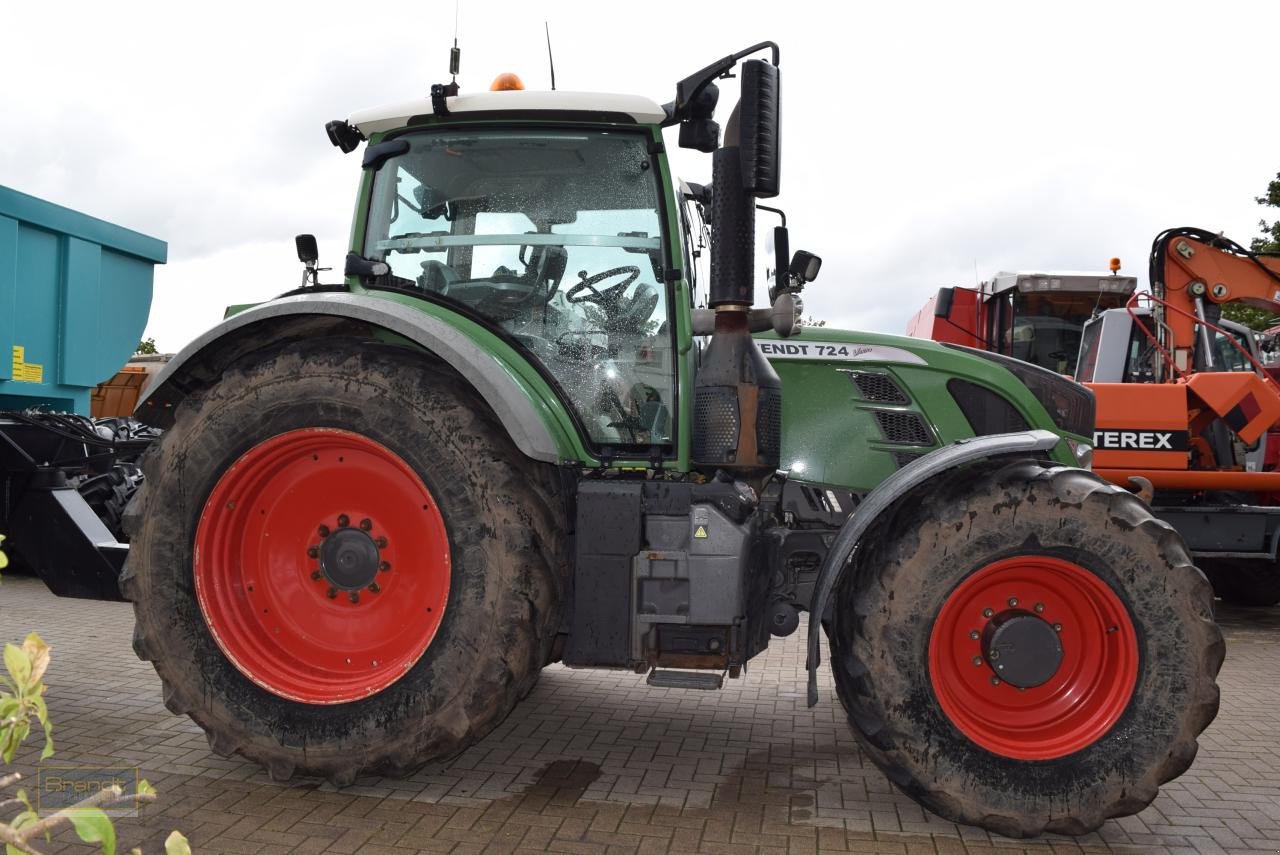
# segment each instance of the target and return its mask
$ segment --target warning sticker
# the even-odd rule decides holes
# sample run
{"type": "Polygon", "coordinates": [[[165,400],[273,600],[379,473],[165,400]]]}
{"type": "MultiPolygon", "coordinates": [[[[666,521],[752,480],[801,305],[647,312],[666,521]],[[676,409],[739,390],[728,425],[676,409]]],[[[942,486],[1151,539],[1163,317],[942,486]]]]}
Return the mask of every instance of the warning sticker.
{"type": "Polygon", "coordinates": [[[695,529],[693,537],[696,539],[706,539],[708,535],[706,527],[702,525],[698,525],[695,529]]]}
{"type": "Polygon", "coordinates": [[[15,345],[12,348],[12,379],[17,382],[43,383],[43,368],[41,364],[28,363],[25,359],[25,346],[15,345]]]}

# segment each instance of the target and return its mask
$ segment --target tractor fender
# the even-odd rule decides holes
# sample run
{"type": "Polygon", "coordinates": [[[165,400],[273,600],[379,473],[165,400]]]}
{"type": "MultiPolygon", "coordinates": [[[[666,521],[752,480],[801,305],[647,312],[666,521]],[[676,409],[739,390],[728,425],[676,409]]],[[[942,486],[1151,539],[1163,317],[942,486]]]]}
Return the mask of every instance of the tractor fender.
{"type": "Polygon", "coordinates": [[[981,459],[1001,455],[1042,452],[1053,448],[1062,438],[1048,430],[1032,430],[962,439],[918,458],[895,472],[870,491],[846,521],[835,538],[819,570],[809,611],[807,668],[808,672],[808,707],[818,703],[817,670],[820,661],[820,627],[830,598],[862,537],[880,515],[891,508],[897,500],[914,488],[950,469],[981,459]]]}
{"type": "Polygon", "coordinates": [[[144,422],[167,428],[173,420],[173,408],[190,392],[190,380],[195,373],[219,372],[241,355],[278,340],[280,319],[335,318],[364,322],[411,340],[458,371],[491,407],[519,449],[530,458],[553,463],[561,460],[560,447],[539,412],[548,408],[517,376],[511,366],[448,322],[395,301],[351,293],[323,292],[289,296],[253,307],[228,318],[192,341],[167,363],[140,399],[134,414],[144,422]],[[255,326],[269,321],[276,322],[255,330],[255,326]]]}

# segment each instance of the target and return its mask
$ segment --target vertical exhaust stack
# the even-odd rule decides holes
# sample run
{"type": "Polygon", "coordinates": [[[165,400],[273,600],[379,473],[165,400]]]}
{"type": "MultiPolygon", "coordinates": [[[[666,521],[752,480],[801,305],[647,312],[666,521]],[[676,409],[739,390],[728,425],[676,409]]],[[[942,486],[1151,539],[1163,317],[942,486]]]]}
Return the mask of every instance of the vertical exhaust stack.
{"type": "Polygon", "coordinates": [[[755,197],[770,197],[778,194],[778,114],[779,94],[777,66],[756,59],[742,64],[742,96],[727,125],[724,146],[713,153],[713,199],[710,304],[716,314],[714,331],[700,364],[695,382],[692,448],[694,466],[711,470],[721,469],[743,478],[762,478],[779,468],[781,438],[781,381],[750,335],[749,312],[754,301],[755,197]]]}

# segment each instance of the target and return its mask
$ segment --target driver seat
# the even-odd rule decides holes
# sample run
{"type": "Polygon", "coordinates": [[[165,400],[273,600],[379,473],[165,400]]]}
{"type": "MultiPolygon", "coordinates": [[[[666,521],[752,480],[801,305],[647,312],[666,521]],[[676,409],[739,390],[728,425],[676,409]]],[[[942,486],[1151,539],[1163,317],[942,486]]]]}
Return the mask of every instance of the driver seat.
{"type": "Polygon", "coordinates": [[[444,294],[448,294],[449,286],[453,283],[459,281],[460,277],[455,270],[442,262],[435,260],[421,261],[422,274],[418,278],[418,286],[424,290],[444,294]]]}
{"type": "Polygon", "coordinates": [[[558,289],[567,267],[567,252],[565,247],[550,245],[530,246],[530,254],[523,277],[532,285],[544,284],[549,294],[558,289]]]}

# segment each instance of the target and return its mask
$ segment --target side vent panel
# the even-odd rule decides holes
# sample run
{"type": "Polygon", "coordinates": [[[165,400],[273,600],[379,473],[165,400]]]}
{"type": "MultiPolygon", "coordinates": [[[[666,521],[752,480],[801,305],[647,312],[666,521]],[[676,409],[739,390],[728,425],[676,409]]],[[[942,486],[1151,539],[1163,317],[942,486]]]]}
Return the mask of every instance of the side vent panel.
{"type": "Polygon", "coordinates": [[[911,402],[909,397],[903,389],[887,374],[876,372],[849,371],[848,374],[861,397],[868,402],[905,405],[911,402]]]}
{"type": "Polygon", "coordinates": [[[897,444],[930,446],[934,444],[933,433],[921,415],[914,412],[878,411],[875,414],[876,421],[886,442],[897,444]]]}

